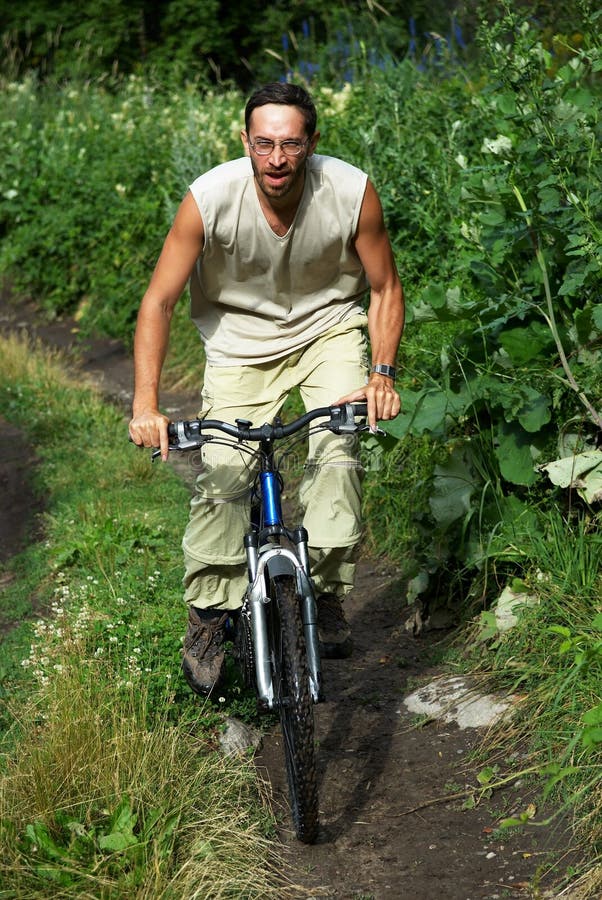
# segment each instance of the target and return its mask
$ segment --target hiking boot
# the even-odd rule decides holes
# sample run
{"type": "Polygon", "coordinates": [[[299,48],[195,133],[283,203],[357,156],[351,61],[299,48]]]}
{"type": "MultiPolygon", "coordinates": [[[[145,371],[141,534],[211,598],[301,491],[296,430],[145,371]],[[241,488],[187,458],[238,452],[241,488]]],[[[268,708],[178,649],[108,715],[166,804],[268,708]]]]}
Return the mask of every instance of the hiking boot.
{"type": "Polygon", "coordinates": [[[334,594],[326,593],[318,596],[317,603],[317,611],[318,633],[320,654],[323,658],[332,659],[341,659],[348,658],[353,652],[353,642],[350,629],[343,611],[341,599],[334,594]]]}
{"type": "Polygon", "coordinates": [[[208,695],[214,688],[222,677],[224,666],[224,651],[222,647],[225,637],[226,625],[228,618],[228,613],[222,610],[209,609],[205,610],[190,606],[188,628],[183,644],[184,650],[182,665],[183,674],[192,690],[199,694],[208,695]]]}

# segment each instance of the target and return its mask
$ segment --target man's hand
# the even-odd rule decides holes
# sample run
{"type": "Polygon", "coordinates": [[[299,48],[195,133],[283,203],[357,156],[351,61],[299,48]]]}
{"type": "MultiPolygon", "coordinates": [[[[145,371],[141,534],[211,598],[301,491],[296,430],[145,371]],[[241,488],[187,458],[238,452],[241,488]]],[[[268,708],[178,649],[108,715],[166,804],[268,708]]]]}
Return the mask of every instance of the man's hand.
{"type": "Polygon", "coordinates": [[[168,434],[167,427],[170,419],[158,411],[153,409],[141,413],[134,416],[129,425],[129,434],[135,444],[142,447],[160,447],[162,461],[168,460],[168,434]]]}
{"type": "Polygon", "coordinates": [[[397,417],[401,407],[399,395],[395,389],[392,379],[373,372],[367,385],[336,401],[335,405],[357,402],[367,400],[368,422],[369,426],[372,431],[376,430],[378,420],[389,420],[397,417]]]}

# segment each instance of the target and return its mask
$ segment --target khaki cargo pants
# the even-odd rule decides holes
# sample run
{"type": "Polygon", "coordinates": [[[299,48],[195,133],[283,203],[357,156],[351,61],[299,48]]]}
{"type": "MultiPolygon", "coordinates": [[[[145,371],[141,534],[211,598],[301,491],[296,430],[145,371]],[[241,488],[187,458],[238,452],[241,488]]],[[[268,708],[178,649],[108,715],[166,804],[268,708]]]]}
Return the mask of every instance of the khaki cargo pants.
{"type": "MultiPolygon", "coordinates": [[[[276,417],[292,387],[298,386],[306,410],[326,406],[366,383],[367,373],[366,341],[363,333],[366,317],[357,315],[329,330],[306,348],[278,360],[254,366],[219,367],[207,365],[199,417],[220,419],[231,422],[238,418],[249,419],[256,427],[276,417]]],[[[203,448],[189,520],[183,539],[185,600],[199,608],[239,609],[247,582],[243,535],[248,528],[250,490],[256,473],[251,458],[240,451],[209,443],[203,448]]],[[[312,572],[318,592],[346,593],[352,589],[355,569],[353,550],[360,537],[361,487],[363,473],[358,456],[358,442],[356,436],[338,436],[325,432],[310,437],[308,454],[299,493],[304,525],[308,529],[312,572]]],[[[288,456],[282,471],[286,482],[286,466],[291,464],[288,456]]]]}

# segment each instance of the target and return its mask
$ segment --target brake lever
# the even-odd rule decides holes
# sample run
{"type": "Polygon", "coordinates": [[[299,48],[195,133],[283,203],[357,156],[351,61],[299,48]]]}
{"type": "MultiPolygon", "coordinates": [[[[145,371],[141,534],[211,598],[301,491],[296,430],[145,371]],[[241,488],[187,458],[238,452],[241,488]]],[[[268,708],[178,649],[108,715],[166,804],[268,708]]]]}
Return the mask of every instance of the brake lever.
{"type": "MultiPolygon", "coordinates": [[[[158,448],[152,450],[151,455],[151,462],[154,462],[157,458],[161,457],[161,450],[158,448]]],[[[183,449],[178,446],[174,445],[168,445],[168,453],[177,451],[183,449]]]]}
{"type": "MultiPolygon", "coordinates": [[[[202,448],[204,444],[214,439],[214,435],[204,435],[203,437],[191,438],[183,438],[183,440],[177,444],[173,444],[168,445],[168,452],[186,452],[202,448]]],[[[151,461],[154,462],[154,460],[161,456],[161,449],[154,449],[151,454],[151,461]]]]}
{"type": "Polygon", "coordinates": [[[373,429],[367,424],[360,425],[357,430],[360,432],[368,432],[373,435],[379,435],[386,436],[387,432],[380,428],[378,425],[373,429]]]}

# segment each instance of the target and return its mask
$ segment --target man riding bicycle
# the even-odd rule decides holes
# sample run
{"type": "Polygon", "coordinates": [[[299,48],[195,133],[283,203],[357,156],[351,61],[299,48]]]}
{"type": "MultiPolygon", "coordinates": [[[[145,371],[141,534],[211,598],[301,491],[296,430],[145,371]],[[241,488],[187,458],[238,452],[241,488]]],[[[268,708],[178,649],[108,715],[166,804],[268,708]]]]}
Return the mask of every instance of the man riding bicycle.
{"type": "MultiPolygon", "coordinates": [[[[396,416],[401,405],[394,387],[396,356],[404,325],[404,300],[378,196],[364,172],[338,159],[314,154],[319,138],[313,101],[303,88],[290,84],[268,84],[253,94],[245,107],[245,130],[241,133],[245,156],[212,169],[194,181],[179,208],[140,308],[135,337],[135,389],[130,434],[136,445],[160,447],[163,459],[167,459],[167,418],[159,410],[159,379],[167,350],[172,312],[190,278],[191,313],[205,347],[206,363],[200,416],[234,421],[237,417],[259,424],[276,416],[291,389],[298,386],[306,409],[366,399],[370,426],[396,416]],[[369,367],[363,330],[367,323],[373,364],[369,367]],[[368,287],[371,298],[366,316],[362,301],[368,287]]],[[[185,599],[189,606],[189,626],[184,641],[183,671],[192,689],[201,694],[209,693],[222,675],[224,630],[229,611],[240,609],[246,584],[242,536],[248,524],[249,472],[236,450],[210,445],[205,451],[183,540],[185,599]]],[[[360,536],[361,468],[353,440],[325,432],[310,438],[308,459],[300,493],[310,545],[310,561],[317,592],[318,626],[322,654],[328,657],[348,657],[353,647],[341,600],[354,586],[354,548],[360,536]]]]}

